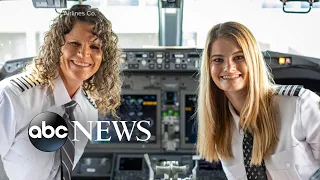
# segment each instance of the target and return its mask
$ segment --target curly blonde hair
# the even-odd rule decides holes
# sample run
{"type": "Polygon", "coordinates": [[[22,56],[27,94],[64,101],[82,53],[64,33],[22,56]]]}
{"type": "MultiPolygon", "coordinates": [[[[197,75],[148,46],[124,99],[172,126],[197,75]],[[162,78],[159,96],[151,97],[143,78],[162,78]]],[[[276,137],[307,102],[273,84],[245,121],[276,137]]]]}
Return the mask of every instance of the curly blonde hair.
{"type": "Polygon", "coordinates": [[[38,56],[34,58],[31,64],[27,68],[27,70],[31,68],[33,73],[42,84],[47,85],[52,85],[52,80],[56,78],[59,74],[59,62],[62,55],[61,48],[65,44],[64,36],[70,32],[76,22],[85,22],[94,25],[92,32],[101,42],[103,55],[101,65],[96,73],[91,77],[83,82],[83,88],[91,97],[95,102],[98,108],[100,116],[110,114],[116,117],[116,110],[120,104],[120,97],[122,82],[120,67],[120,57],[121,51],[118,45],[118,37],[112,30],[112,24],[98,9],[92,8],[88,5],[76,5],[68,10],[64,10],[54,19],[49,31],[45,33],[44,42],[40,49],[38,56]]]}

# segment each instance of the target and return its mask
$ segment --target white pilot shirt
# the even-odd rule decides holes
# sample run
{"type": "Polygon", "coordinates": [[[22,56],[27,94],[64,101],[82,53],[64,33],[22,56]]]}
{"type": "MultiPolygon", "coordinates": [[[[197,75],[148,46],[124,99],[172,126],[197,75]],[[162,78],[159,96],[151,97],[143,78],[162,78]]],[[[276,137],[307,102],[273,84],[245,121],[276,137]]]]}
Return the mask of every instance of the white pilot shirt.
{"type": "MultiPolygon", "coordinates": [[[[274,152],[269,159],[264,159],[267,172],[268,179],[277,180],[308,180],[315,171],[320,168],[320,97],[313,92],[307,89],[301,87],[288,85],[290,86],[283,86],[275,97],[273,102],[276,112],[276,117],[280,124],[279,142],[274,152]]],[[[238,131],[239,118],[230,102],[229,103],[229,110],[230,110],[235,123],[234,124],[232,146],[232,152],[234,157],[227,160],[221,160],[224,172],[229,180],[247,180],[245,168],[243,161],[242,140],[243,142],[243,131],[238,131]]]]}
{"type": "MultiPolygon", "coordinates": [[[[54,86],[54,90],[48,86],[41,87],[38,82],[33,79],[30,74],[22,73],[5,79],[0,82],[0,152],[6,173],[10,180],[47,180],[60,179],[60,155],[59,150],[55,152],[43,152],[34,147],[29,140],[28,131],[28,126],[32,119],[39,113],[47,111],[54,112],[62,116],[64,115],[63,105],[71,101],[70,97],[60,76],[53,81],[54,86]]],[[[98,111],[96,106],[87,94],[80,87],[73,98],[78,104],[74,112],[75,118],[89,132],[90,127],[88,121],[98,121],[98,111]]],[[[80,140],[75,142],[75,151],[74,168],[82,155],[88,139],[80,130],[77,130],[77,139],[80,140]]]]}

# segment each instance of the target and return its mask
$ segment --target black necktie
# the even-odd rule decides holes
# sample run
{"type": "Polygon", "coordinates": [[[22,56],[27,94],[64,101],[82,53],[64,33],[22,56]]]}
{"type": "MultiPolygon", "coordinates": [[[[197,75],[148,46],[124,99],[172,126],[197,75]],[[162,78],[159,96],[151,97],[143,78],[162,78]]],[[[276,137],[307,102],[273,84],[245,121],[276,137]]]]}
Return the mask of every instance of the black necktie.
{"type": "Polygon", "coordinates": [[[264,163],[264,161],[262,161],[261,165],[257,166],[258,165],[250,165],[250,163],[252,155],[253,142],[253,138],[251,134],[247,132],[244,134],[243,145],[243,150],[244,162],[247,178],[249,180],[267,180],[266,169],[264,163]]]}
{"type": "Polygon", "coordinates": [[[74,160],[75,150],[75,146],[74,141],[72,141],[74,138],[74,124],[70,121],[75,121],[75,118],[73,112],[77,104],[76,101],[73,101],[73,100],[68,103],[64,105],[65,109],[65,113],[63,117],[67,123],[68,127],[68,137],[65,143],[61,148],[60,150],[61,154],[61,179],[64,180],[71,180],[71,177],[74,160]]]}

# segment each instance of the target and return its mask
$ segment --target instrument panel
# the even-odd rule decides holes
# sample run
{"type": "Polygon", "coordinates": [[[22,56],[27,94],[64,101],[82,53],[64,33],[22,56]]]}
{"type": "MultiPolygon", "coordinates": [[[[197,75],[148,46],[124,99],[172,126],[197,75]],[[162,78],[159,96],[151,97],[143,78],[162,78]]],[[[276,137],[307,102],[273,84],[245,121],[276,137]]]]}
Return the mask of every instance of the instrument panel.
{"type": "MultiPolygon", "coordinates": [[[[226,179],[221,166],[220,162],[209,163],[202,159],[195,159],[195,149],[197,130],[197,117],[196,113],[198,76],[198,72],[201,65],[202,49],[168,48],[156,48],[154,49],[124,49],[120,59],[123,71],[124,79],[121,95],[121,105],[117,112],[118,117],[127,123],[122,123],[110,116],[100,117],[99,120],[107,123],[101,123],[101,129],[109,129],[98,133],[97,126],[93,131],[93,140],[89,142],[82,157],[73,172],[73,179],[91,179],[139,180],[147,179],[151,176],[150,172],[154,172],[154,179],[163,179],[165,173],[156,174],[157,170],[161,172],[166,172],[169,160],[179,173],[179,177],[186,179],[195,173],[198,180],[221,179],[226,179]],[[139,141],[136,139],[145,139],[149,137],[148,141],[139,141]],[[150,132],[150,138],[148,135],[141,127],[150,132]],[[111,139],[107,141],[95,141],[99,139],[111,139]],[[150,164],[145,157],[146,153],[150,159],[150,164]]],[[[320,60],[306,57],[267,51],[263,53],[266,62],[271,69],[275,80],[281,84],[300,84],[316,92],[320,92],[320,60]]],[[[0,80],[19,72],[32,58],[26,58],[6,62],[0,70],[0,80]]]]}
{"type": "Polygon", "coordinates": [[[201,49],[152,49],[152,51],[145,50],[139,49],[130,49],[129,51],[125,51],[121,56],[121,60],[123,63],[123,69],[133,71],[180,71],[178,72],[187,71],[191,71],[198,70],[200,63],[200,59],[202,51],[201,49]]]}

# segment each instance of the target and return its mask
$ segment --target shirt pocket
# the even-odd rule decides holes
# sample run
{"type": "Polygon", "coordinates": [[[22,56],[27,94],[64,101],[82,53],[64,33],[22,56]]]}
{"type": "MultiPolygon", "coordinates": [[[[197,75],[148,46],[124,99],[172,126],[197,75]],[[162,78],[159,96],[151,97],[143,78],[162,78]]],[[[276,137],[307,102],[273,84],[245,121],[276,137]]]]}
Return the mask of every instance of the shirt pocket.
{"type": "Polygon", "coordinates": [[[12,179],[22,179],[28,174],[29,174],[34,165],[36,161],[36,159],[40,159],[43,158],[41,154],[45,153],[43,152],[42,152],[35,148],[29,140],[23,139],[18,139],[12,146],[7,154],[3,157],[3,161],[4,165],[9,177],[16,177],[12,179]],[[16,173],[18,169],[19,169],[19,173],[16,173]]]}
{"type": "Polygon", "coordinates": [[[306,178],[301,177],[300,174],[312,174],[311,172],[309,173],[304,170],[309,169],[305,167],[310,167],[314,165],[312,161],[307,158],[306,159],[305,153],[300,147],[298,144],[293,147],[289,149],[284,151],[278,152],[270,156],[270,158],[265,160],[265,162],[267,169],[271,176],[277,178],[275,179],[288,180],[301,180],[306,178]]]}

